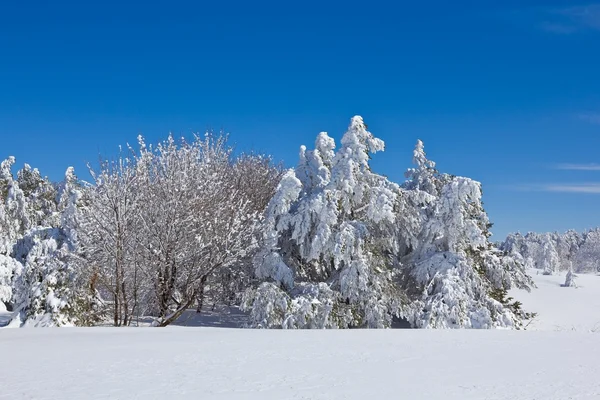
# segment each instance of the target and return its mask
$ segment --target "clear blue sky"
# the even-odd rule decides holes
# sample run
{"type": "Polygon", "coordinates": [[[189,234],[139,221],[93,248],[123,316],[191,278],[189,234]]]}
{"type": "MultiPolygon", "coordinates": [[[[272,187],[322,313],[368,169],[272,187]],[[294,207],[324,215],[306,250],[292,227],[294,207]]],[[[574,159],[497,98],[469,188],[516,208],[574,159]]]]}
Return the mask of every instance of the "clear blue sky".
{"type": "Polygon", "coordinates": [[[600,161],[600,4],[551,1],[454,2],[442,1],[402,2],[368,1],[249,2],[245,1],[193,2],[122,2],[4,1],[0,3],[0,158],[15,155],[19,166],[28,162],[56,181],[70,164],[86,179],[85,162],[117,153],[118,145],[133,142],[140,132],[153,142],[169,134],[184,135],[210,128],[227,130],[239,148],[265,151],[293,166],[300,144],[312,145],[317,132],[324,130],[339,140],[351,116],[361,114],[372,132],[387,142],[388,150],[374,159],[374,169],[400,182],[404,171],[410,165],[412,148],[418,138],[424,140],[428,153],[443,172],[469,176],[483,182],[485,202],[498,240],[510,231],[582,229],[600,225],[600,168],[577,169],[600,161]]]}

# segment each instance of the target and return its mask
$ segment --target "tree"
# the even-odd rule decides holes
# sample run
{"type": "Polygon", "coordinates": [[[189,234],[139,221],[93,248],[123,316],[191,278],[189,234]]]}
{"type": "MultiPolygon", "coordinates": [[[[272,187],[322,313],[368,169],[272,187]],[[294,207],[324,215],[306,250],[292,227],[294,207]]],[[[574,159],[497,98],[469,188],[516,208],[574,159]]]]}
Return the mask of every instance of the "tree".
{"type": "Polygon", "coordinates": [[[433,211],[424,225],[409,267],[409,282],[422,291],[420,298],[413,292],[411,297],[416,297],[409,320],[418,328],[474,328],[519,327],[521,316],[514,313],[503,294],[514,285],[527,290],[532,284],[531,280],[524,272],[524,267],[516,260],[496,249],[489,241],[491,225],[481,203],[481,188],[479,183],[466,178],[444,176],[446,183],[441,185],[440,194],[433,204],[433,211]]]}
{"type": "Polygon", "coordinates": [[[414,156],[417,167],[407,173],[410,180],[401,187],[372,172],[369,165],[370,154],[383,150],[385,144],[367,131],[362,118],[354,116],[337,152],[332,140],[324,133],[319,134],[313,151],[301,148],[299,166],[285,174],[267,209],[264,243],[255,260],[256,276],[263,281],[246,295],[245,308],[251,311],[251,326],[270,328],[310,328],[389,327],[394,316],[406,318],[416,327],[471,327],[475,328],[518,327],[526,315],[520,311],[520,305],[505,295],[510,287],[529,288],[531,281],[518,261],[497,249],[489,242],[491,225],[482,207],[480,184],[467,178],[459,178],[434,171],[434,163],[425,158],[422,142],[418,141],[414,156]]]}
{"type": "MultiPolygon", "coordinates": [[[[274,164],[272,158],[264,155],[251,153],[244,153],[233,160],[231,167],[231,178],[235,191],[243,195],[249,202],[249,210],[262,218],[265,210],[274,194],[283,173],[281,166],[274,164]]],[[[252,285],[254,277],[254,270],[252,266],[251,252],[246,256],[241,258],[235,263],[231,263],[227,266],[218,268],[213,279],[209,283],[206,293],[212,299],[213,303],[218,302],[229,305],[240,304],[244,291],[252,285]]],[[[197,312],[201,311],[199,302],[197,312]]],[[[261,229],[258,224],[256,230],[261,229]]],[[[258,241],[260,236],[255,237],[258,241]]]]}
{"type": "Polygon", "coordinates": [[[406,188],[410,190],[418,190],[435,196],[439,194],[439,188],[442,177],[436,169],[436,163],[427,158],[424,148],[424,143],[420,140],[418,140],[413,153],[413,164],[415,164],[415,168],[410,168],[406,171],[405,176],[408,180],[405,185],[406,188]]]}
{"type": "Polygon", "coordinates": [[[565,280],[564,287],[573,287],[577,288],[577,285],[576,280],[577,276],[573,271],[572,267],[570,267],[567,272],[565,280]]]}
{"type": "Polygon", "coordinates": [[[559,263],[558,255],[554,247],[551,242],[547,241],[543,244],[542,261],[542,267],[544,275],[553,275],[557,271],[559,263]]]}
{"type": "Polygon", "coordinates": [[[8,305],[9,309],[12,309],[12,299],[14,292],[12,283],[15,275],[20,272],[20,265],[13,259],[13,247],[30,226],[30,221],[28,217],[27,206],[25,196],[18,183],[13,177],[11,170],[15,162],[15,157],[9,157],[0,164],[0,269],[0,300],[3,309],[8,305]]]}
{"type": "Polygon", "coordinates": [[[392,316],[399,313],[401,297],[394,282],[393,260],[387,248],[394,240],[393,236],[399,187],[371,171],[369,164],[370,154],[384,150],[384,143],[368,132],[362,118],[357,116],[353,118],[337,153],[332,139],[324,133],[318,134],[314,150],[308,151],[302,146],[297,174],[291,170],[286,173],[267,209],[264,245],[255,260],[256,275],[266,281],[246,296],[246,308],[251,310],[253,326],[294,328],[355,327],[385,327],[391,324],[392,316]],[[388,238],[383,232],[391,233],[388,238]]]}
{"type": "Polygon", "coordinates": [[[23,168],[17,172],[17,181],[28,203],[27,214],[31,226],[56,226],[59,222],[54,219],[58,216],[57,209],[59,198],[58,192],[55,187],[47,178],[43,178],[37,168],[32,168],[29,164],[25,164],[23,168]]]}
{"type": "Polygon", "coordinates": [[[585,240],[585,234],[581,235],[573,230],[569,230],[563,234],[555,233],[535,233],[531,232],[524,236],[517,234],[510,234],[500,246],[504,249],[509,251],[512,256],[523,259],[528,268],[533,268],[540,269],[547,274],[552,274],[559,271],[568,271],[574,262],[577,269],[580,263],[587,263],[584,259],[578,256],[579,251],[585,240]]]}
{"type": "MultiPolygon", "coordinates": [[[[95,300],[93,293],[88,292],[85,287],[85,276],[82,272],[79,256],[77,252],[78,244],[75,232],[77,228],[77,209],[81,194],[81,189],[71,167],[65,173],[65,180],[62,184],[58,204],[58,217],[45,219],[49,221],[61,221],[57,226],[34,226],[14,245],[14,257],[22,266],[13,278],[15,313],[12,321],[24,326],[50,326],[85,325],[96,321],[92,304],[95,300]]],[[[32,187],[32,192],[37,190],[32,187]]]]}
{"type": "MultiPolygon", "coordinates": [[[[87,195],[81,214],[81,226],[79,230],[89,275],[96,277],[100,291],[106,296],[109,296],[112,304],[112,318],[114,326],[127,326],[131,324],[139,306],[139,290],[142,279],[136,242],[141,228],[139,221],[143,205],[141,201],[141,190],[135,164],[129,159],[121,157],[114,162],[102,161],[100,171],[90,170],[95,186],[87,195]]],[[[72,215],[70,211],[65,217],[69,219],[72,215]]]]}
{"type": "Polygon", "coordinates": [[[600,229],[594,229],[585,233],[583,242],[574,257],[575,272],[600,272],[600,229]]]}
{"type": "Polygon", "coordinates": [[[101,292],[110,297],[113,305],[113,322],[116,326],[129,325],[136,313],[142,312],[155,317],[157,326],[166,326],[195,304],[200,312],[208,291],[214,296],[235,301],[235,292],[248,281],[246,265],[258,243],[257,233],[260,228],[262,211],[275,186],[273,182],[279,174],[269,158],[258,155],[242,155],[235,158],[225,136],[207,135],[203,138],[195,135],[193,142],[176,142],[172,136],[155,146],[148,146],[139,137],[139,151],[132,150],[128,158],[121,157],[111,163],[103,162],[99,171],[94,173],[95,186],[90,192],[84,208],[81,233],[87,260],[98,274],[101,292]]]}

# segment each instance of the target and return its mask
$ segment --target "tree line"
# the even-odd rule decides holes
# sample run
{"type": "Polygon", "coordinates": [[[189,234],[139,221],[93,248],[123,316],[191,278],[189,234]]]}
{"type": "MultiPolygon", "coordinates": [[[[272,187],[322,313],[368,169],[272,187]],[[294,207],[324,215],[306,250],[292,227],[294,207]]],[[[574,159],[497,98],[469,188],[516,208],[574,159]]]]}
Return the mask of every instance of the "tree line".
{"type": "Polygon", "coordinates": [[[490,241],[490,222],[481,203],[481,185],[472,179],[440,173],[425,153],[423,143],[418,140],[405,182],[395,183],[371,170],[370,156],[385,149],[384,142],[368,131],[361,117],[353,118],[339,145],[325,133],[319,133],[312,151],[302,145],[298,165],[288,171],[262,154],[235,154],[225,135],[196,135],[191,141],[168,139],[155,145],[147,145],[143,138],[113,159],[102,159],[98,168],[90,168],[92,182],[82,182],[69,167],[62,183],[53,183],[28,165],[13,175],[14,157],[2,162],[0,172],[0,303],[13,312],[13,326],[113,325],[130,326],[139,316],[152,317],[155,326],[168,326],[190,307],[201,311],[208,298],[214,304],[239,305],[249,313],[249,327],[276,328],[387,328],[400,319],[417,328],[520,328],[530,315],[506,294],[511,287],[530,289],[533,285],[519,256],[490,241]]]}

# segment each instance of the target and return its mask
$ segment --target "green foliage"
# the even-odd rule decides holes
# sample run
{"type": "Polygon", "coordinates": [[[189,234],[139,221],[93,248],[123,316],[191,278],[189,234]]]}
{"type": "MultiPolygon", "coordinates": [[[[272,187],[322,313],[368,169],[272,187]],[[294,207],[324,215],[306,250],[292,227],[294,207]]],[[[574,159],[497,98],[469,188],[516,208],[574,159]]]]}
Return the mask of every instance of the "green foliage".
{"type": "Polygon", "coordinates": [[[522,303],[516,300],[512,297],[508,296],[508,291],[503,288],[496,288],[491,290],[489,294],[491,298],[497,301],[507,308],[512,312],[522,321],[526,320],[530,320],[536,317],[537,313],[530,312],[526,312],[522,307],[522,303]]]}

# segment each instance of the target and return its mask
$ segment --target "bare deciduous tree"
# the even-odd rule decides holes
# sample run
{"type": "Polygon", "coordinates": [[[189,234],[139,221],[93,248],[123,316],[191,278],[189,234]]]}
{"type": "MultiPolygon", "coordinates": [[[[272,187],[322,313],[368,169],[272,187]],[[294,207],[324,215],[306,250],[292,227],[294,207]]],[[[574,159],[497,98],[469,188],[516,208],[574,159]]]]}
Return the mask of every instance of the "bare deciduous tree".
{"type": "Polygon", "coordinates": [[[263,211],[274,191],[280,175],[280,169],[275,167],[270,158],[257,155],[234,156],[225,136],[214,137],[208,133],[204,138],[198,136],[191,142],[177,142],[171,137],[154,147],[147,147],[140,137],[140,151],[130,157],[102,163],[100,171],[94,174],[95,184],[86,203],[82,231],[89,265],[98,271],[98,279],[104,291],[112,299],[114,326],[128,325],[137,311],[155,315],[157,326],[166,326],[195,304],[201,311],[207,291],[219,299],[235,296],[230,292],[243,291],[251,275],[247,268],[249,259],[257,246],[263,211]]]}

